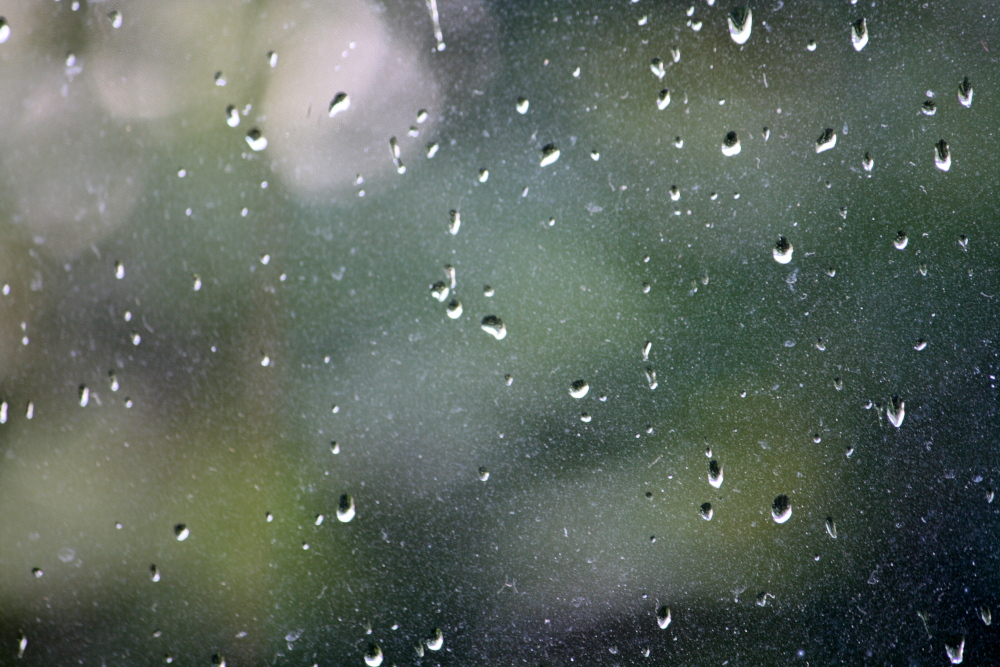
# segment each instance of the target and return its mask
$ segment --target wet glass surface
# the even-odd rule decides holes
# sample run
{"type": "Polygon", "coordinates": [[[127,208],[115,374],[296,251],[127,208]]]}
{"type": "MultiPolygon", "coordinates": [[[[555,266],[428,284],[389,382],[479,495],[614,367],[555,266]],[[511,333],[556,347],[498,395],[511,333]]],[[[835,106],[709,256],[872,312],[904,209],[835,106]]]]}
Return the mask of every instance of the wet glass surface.
{"type": "Polygon", "coordinates": [[[1000,334],[998,8],[991,2],[662,2],[256,2],[0,1],[1,144],[0,163],[0,663],[44,664],[551,665],[991,664],[1000,661],[1000,637],[991,617],[1000,600],[998,341],[1000,334]]]}

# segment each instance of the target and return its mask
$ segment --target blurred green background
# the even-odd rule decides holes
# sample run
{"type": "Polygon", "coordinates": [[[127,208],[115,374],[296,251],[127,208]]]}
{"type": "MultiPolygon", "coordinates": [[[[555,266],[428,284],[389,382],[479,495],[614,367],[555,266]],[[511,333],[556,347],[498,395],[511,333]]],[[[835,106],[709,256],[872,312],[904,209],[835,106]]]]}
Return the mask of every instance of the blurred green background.
{"type": "Polygon", "coordinates": [[[965,664],[1000,662],[1000,635],[982,616],[1000,602],[998,365],[1000,232],[997,147],[1000,28],[994,2],[752,2],[753,34],[741,47],[728,36],[729,4],[704,2],[436,2],[445,49],[439,51],[429,6],[420,0],[310,2],[0,1],[9,36],[0,46],[0,285],[0,396],[8,412],[0,430],[0,664],[213,664],[361,665],[375,644],[388,665],[529,664],[943,664],[963,636],[965,664]],[[787,523],[772,521],[771,502],[783,493],[793,506],[787,523]],[[944,138],[952,151],[951,170],[935,169],[934,145],[944,138]],[[784,235],[795,248],[790,264],[774,262],[771,248],[784,235]],[[719,149],[727,131],[740,134],[741,154],[726,158],[719,149]],[[865,17],[870,41],[856,52],[850,24],[865,17]],[[894,394],[906,403],[899,429],[885,415],[894,394]],[[835,148],[817,154],[815,143],[826,127],[838,133],[835,148]],[[505,322],[502,341],[480,329],[490,314],[505,322]],[[336,519],[343,493],[357,506],[350,522],[336,519]],[[707,484],[711,458],[725,469],[720,489],[707,484]],[[957,98],[964,76],[975,90],[968,109],[957,98]],[[343,91],[351,106],[331,117],[330,102],[343,91]],[[541,150],[554,143],[561,157],[542,168],[541,150]],[[569,396],[574,380],[590,383],[585,398],[569,396]],[[268,142],[259,152],[246,139],[255,128],[268,142]],[[450,287],[444,303],[431,297],[438,280],[450,287]],[[670,606],[671,625],[658,628],[659,606],[670,606]],[[449,234],[449,211],[462,217],[458,234],[449,234]],[[444,647],[427,648],[439,628],[444,647]]]}

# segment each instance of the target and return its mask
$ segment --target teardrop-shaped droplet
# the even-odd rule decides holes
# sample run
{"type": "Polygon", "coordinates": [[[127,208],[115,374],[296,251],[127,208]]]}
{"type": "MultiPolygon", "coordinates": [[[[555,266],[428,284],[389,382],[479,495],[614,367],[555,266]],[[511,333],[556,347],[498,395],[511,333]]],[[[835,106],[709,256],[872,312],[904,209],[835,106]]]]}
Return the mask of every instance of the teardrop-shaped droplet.
{"type": "Polygon", "coordinates": [[[444,636],[443,631],[439,628],[435,628],[432,632],[430,638],[426,641],[426,645],[429,650],[436,651],[440,650],[443,646],[444,642],[444,636]]]}
{"type": "Polygon", "coordinates": [[[709,463],[708,481],[711,486],[717,489],[722,486],[724,477],[724,471],[722,467],[718,462],[719,461],[713,459],[709,463]]]}
{"type": "Polygon", "coordinates": [[[732,10],[728,17],[728,23],[730,35],[732,39],[736,44],[741,45],[745,44],[751,36],[752,30],[752,10],[747,6],[741,6],[732,10]]]}
{"type": "Polygon", "coordinates": [[[965,76],[958,89],[958,99],[962,106],[970,108],[973,100],[973,89],[968,77],[965,76]]]}
{"type": "Polygon", "coordinates": [[[712,507],[711,503],[707,502],[700,505],[700,514],[703,519],[707,521],[711,520],[714,514],[714,511],[712,507]]]}
{"type": "Polygon", "coordinates": [[[792,258],[794,249],[792,245],[785,236],[781,236],[774,246],[772,252],[773,259],[780,264],[788,264],[792,258]]]}
{"type": "Polygon", "coordinates": [[[661,605],[657,611],[657,623],[660,629],[666,629],[670,624],[672,620],[671,612],[669,607],[665,605],[661,605]]]}
{"type": "Polygon", "coordinates": [[[659,110],[663,110],[669,106],[671,100],[670,91],[667,89],[662,89],[659,93],[657,99],[657,107],[659,110]]]}
{"type": "Polygon", "coordinates": [[[825,521],[825,529],[829,536],[833,539],[837,539],[837,534],[836,525],[832,517],[827,517],[825,521]]]}
{"type": "Polygon", "coordinates": [[[785,523],[792,516],[792,507],[789,499],[787,495],[782,494],[776,497],[772,504],[772,517],[775,522],[779,524],[785,523]]]}
{"type": "Polygon", "coordinates": [[[890,400],[889,404],[886,408],[886,415],[890,423],[896,428],[900,428],[905,416],[905,402],[897,395],[893,395],[890,400]]]}
{"type": "Polygon", "coordinates": [[[935,166],[942,171],[949,171],[951,164],[951,156],[948,144],[943,138],[935,146],[935,166]]]}
{"type": "Polygon", "coordinates": [[[560,151],[555,144],[546,144],[541,151],[540,167],[545,167],[554,163],[560,158],[560,151]]]}
{"type": "Polygon", "coordinates": [[[576,380],[571,383],[569,390],[570,396],[576,399],[582,399],[589,393],[589,383],[585,380],[576,380]]]}
{"type": "Polygon", "coordinates": [[[377,644],[371,643],[368,648],[363,659],[368,667],[378,667],[382,664],[384,657],[381,647],[377,644]]]}
{"type": "Polygon", "coordinates": [[[851,40],[854,49],[859,52],[867,45],[869,37],[865,18],[861,18],[851,24],[851,40]]]}
{"type": "Polygon", "coordinates": [[[355,516],[356,512],[356,506],[353,497],[348,493],[343,493],[340,498],[338,504],[337,512],[336,512],[338,520],[344,523],[350,522],[355,516]]]}
{"type": "Polygon", "coordinates": [[[339,113],[348,110],[352,104],[349,95],[345,92],[339,92],[333,98],[329,106],[328,114],[331,118],[335,116],[339,113]]]}
{"type": "Polygon", "coordinates": [[[815,152],[820,153],[835,147],[837,139],[837,135],[833,128],[826,128],[817,140],[815,146],[815,152]]]}

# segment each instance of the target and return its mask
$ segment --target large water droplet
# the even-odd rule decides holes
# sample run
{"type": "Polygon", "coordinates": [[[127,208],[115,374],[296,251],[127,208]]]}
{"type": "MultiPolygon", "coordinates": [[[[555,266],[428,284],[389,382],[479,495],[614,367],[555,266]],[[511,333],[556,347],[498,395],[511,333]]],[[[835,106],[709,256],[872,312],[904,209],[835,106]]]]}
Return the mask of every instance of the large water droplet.
{"type": "Polygon", "coordinates": [[[111,24],[113,28],[117,29],[121,27],[123,23],[123,18],[122,14],[118,10],[114,10],[107,15],[108,19],[111,24]]]}
{"type": "Polygon", "coordinates": [[[502,320],[498,317],[494,315],[487,315],[482,319],[481,326],[482,330],[491,335],[498,340],[502,340],[507,334],[506,328],[502,320]]]}
{"type": "Polygon", "coordinates": [[[246,136],[246,140],[251,149],[256,152],[264,150],[268,144],[267,140],[263,135],[259,129],[255,127],[248,132],[246,136]]]}
{"type": "Polygon", "coordinates": [[[896,249],[901,250],[906,248],[908,244],[908,236],[904,231],[900,230],[897,234],[893,241],[893,244],[896,249]]]}
{"type": "Polygon", "coordinates": [[[448,304],[446,308],[446,315],[451,319],[456,319],[460,318],[463,312],[463,307],[461,303],[458,299],[452,299],[448,304]]]}
{"type": "Polygon", "coordinates": [[[338,520],[344,523],[350,522],[355,517],[356,511],[356,506],[353,497],[348,493],[343,493],[338,501],[337,516],[338,520]]]}
{"type": "Polygon", "coordinates": [[[886,414],[888,419],[893,426],[897,428],[900,428],[905,416],[905,402],[897,395],[893,395],[890,400],[889,404],[886,408],[886,414]]]}
{"type": "Polygon", "coordinates": [[[859,52],[867,45],[869,36],[865,19],[861,18],[851,24],[851,39],[854,49],[859,52]]]}
{"type": "Polygon", "coordinates": [[[570,396],[576,399],[581,399],[585,397],[589,391],[589,385],[587,381],[583,380],[576,380],[571,383],[569,390],[570,396]]]}
{"type": "Polygon", "coordinates": [[[787,264],[792,260],[793,252],[793,246],[784,236],[780,236],[773,248],[772,253],[774,260],[780,264],[787,264]]]}
{"type": "Polygon", "coordinates": [[[736,44],[741,45],[746,43],[750,37],[752,32],[752,10],[747,6],[741,6],[732,10],[728,17],[728,23],[730,35],[732,39],[736,44]]]}
{"type": "Polygon", "coordinates": [[[372,642],[365,654],[364,659],[365,662],[368,667],[379,667],[382,663],[384,658],[382,650],[380,646],[372,642]]]}
{"type": "Polygon", "coordinates": [[[923,103],[921,107],[921,111],[926,115],[931,116],[935,115],[937,110],[937,106],[935,101],[931,99],[926,99],[923,103]]]}
{"type": "Polygon", "coordinates": [[[774,498],[772,505],[772,518],[776,523],[781,524],[787,521],[792,516],[792,507],[789,499],[787,495],[782,494],[774,498]]]}
{"type": "Polygon", "coordinates": [[[667,89],[663,89],[658,93],[656,105],[659,110],[663,110],[669,106],[671,100],[670,91],[667,89]]]}
{"type": "Polygon", "coordinates": [[[670,624],[672,620],[671,612],[669,607],[665,605],[661,605],[657,611],[657,623],[660,629],[666,629],[670,624]]]}
{"type": "Polygon", "coordinates": [[[721,146],[721,151],[724,156],[733,156],[738,155],[741,151],[741,144],[738,134],[734,131],[730,131],[726,134],[721,146]]]}
{"type": "Polygon", "coordinates": [[[430,638],[426,641],[426,645],[429,650],[436,651],[440,650],[443,646],[444,642],[444,638],[443,631],[439,628],[435,628],[432,632],[430,638]]]}
{"type": "Polygon", "coordinates": [[[558,160],[560,156],[560,151],[555,144],[547,144],[541,151],[540,167],[544,167],[552,164],[558,160]]]}
{"type": "Polygon", "coordinates": [[[942,171],[949,171],[951,164],[951,159],[950,150],[947,142],[942,138],[935,146],[935,166],[942,171]]]}
{"type": "Polygon", "coordinates": [[[973,89],[968,77],[965,77],[958,88],[958,99],[962,106],[970,108],[973,100],[973,89]]]}
{"type": "Polygon", "coordinates": [[[724,471],[721,465],[714,459],[709,462],[708,482],[711,486],[717,489],[722,486],[724,477],[724,471]]]}
{"type": "Polygon", "coordinates": [[[831,128],[826,128],[817,140],[815,146],[816,153],[820,153],[835,147],[837,139],[837,133],[831,128]]]}
{"type": "Polygon", "coordinates": [[[352,104],[349,95],[345,92],[339,92],[333,98],[329,106],[328,114],[331,118],[335,116],[339,113],[348,110],[352,104]]]}
{"type": "Polygon", "coordinates": [[[959,664],[963,662],[963,657],[965,642],[965,636],[959,636],[945,641],[945,646],[946,654],[951,664],[959,664]]]}

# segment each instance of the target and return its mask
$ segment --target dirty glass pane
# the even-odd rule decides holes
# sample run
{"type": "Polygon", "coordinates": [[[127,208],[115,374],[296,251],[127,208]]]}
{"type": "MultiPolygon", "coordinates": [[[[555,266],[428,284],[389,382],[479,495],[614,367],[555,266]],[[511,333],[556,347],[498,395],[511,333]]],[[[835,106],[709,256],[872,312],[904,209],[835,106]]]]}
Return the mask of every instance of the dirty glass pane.
{"type": "Polygon", "coordinates": [[[0,663],[51,665],[561,665],[998,664],[1000,588],[998,341],[1000,337],[1000,163],[997,159],[1000,28],[993,0],[690,2],[287,1],[0,1],[0,208],[0,663]]]}

